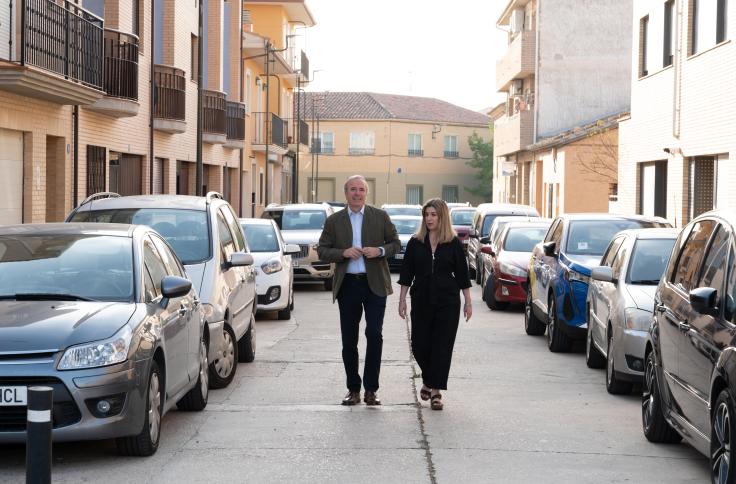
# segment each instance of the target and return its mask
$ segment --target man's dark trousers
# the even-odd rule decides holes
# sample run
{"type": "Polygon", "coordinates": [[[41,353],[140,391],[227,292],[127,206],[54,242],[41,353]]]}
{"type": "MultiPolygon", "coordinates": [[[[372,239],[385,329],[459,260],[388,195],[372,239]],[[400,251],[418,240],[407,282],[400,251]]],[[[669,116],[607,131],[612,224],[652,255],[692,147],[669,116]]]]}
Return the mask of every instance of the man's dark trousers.
{"type": "Polygon", "coordinates": [[[359,362],[358,344],[360,323],[364,308],[366,317],[366,329],[365,333],[367,341],[365,363],[363,376],[365,391],[377,392],[379,385],[379,379],[382,349],[382,328],[387,298],[375,294],[370,290],[367,279],[364,274],[357,276],[347,273],[337,296],[339,308],[342,340],[342,356],[347,378],[347,388],[351,391],[359,392],[361,388],[361,379],[358,368],[359,362]]]}

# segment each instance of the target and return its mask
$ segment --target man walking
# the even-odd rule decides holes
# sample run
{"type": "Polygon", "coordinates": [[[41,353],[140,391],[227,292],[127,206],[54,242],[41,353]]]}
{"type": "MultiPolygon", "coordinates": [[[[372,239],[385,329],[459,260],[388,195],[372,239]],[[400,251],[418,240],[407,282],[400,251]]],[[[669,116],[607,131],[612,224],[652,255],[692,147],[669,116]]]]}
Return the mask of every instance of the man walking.
{"type": "Polygon", "coordinates": [[[343,406],[359,404],[361,383],[365,389],[364,401],[368,405],[381,405],[377,395],[382,351],[382,328],[387,296],[392,293],[391,280],[386,259],[400,250],[401,244],[394,226],[386,212],[365,204],[368,193],[368,184],[362,175],[353,175],[345,182],[344,189],[348,207],[328,217],[319,241],[318,253],[321,260],[336,263],[333,285],[333,301],[338,300],[342,341],[342,357],[346,373],[348,393],[342,401],[343,406]],[[363,381],[359,373],[359,356],[358,351],[359,327],[364,309],[366,317],[366,337],[367,341],[363,381]]]}

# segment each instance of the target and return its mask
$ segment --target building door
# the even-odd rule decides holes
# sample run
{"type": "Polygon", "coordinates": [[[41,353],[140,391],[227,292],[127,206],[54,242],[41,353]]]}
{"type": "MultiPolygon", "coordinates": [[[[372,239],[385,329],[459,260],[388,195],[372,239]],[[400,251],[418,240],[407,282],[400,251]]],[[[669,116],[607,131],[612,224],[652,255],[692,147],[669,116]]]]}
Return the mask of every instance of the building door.
{"type": "Polygon", "coordinates": [[[153,194],[164,194],[164,164],[165,162],[163,158],[156,157],[154,158],[153,173],[153,194]]]}
{"type": "Polygon", "coordinates": [[[406,185],[406,204],[414,204],[423,205],[423,185],[406,185]]]}
{"type": "Polygon", "coordinates": [[[640,164],[639,169],[640,190],[639,197],[640,202],[639,207],[639,213],[648,216],[655,216],[666,217],[666,211],[667,163],[666,159],[654,162],[640,164]]]}
{"type": "Polygon", "coordinates": [[[181,160],[177,160],[176,177],[176,194],[189,195],[189,163],[181,160]]]}
{"type": "Polygon", "coordinates": [[[0,184],[0,225],[23,223],[23,132],[0,129],[0,171],[3,180],[0,184]]]}
{"type": "Polygon", "coordinates": [[[142,194],[141,185],[141,173],[142,156],[110,152],[110,156],[109,181],[110,191],[120,194],[121,196],[138,195],[142,194]]]}

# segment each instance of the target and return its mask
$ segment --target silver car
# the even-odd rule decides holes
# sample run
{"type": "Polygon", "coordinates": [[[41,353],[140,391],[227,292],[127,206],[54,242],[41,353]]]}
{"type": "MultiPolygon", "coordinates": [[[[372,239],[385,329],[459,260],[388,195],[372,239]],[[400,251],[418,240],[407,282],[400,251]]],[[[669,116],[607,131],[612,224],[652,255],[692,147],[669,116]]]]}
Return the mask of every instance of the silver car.
{"type": "Polygon", "coordinates": [[[218,193],[210,192],[204,197],[177,195],[146,195],[121,197],[116,194],[97,194],[89,197],[67,217],[67,221],[130,223],[148,225],[162,235],[172,247],[182,262],[201,299],[207,325],[206,337],[209,341],[210,383],[212,388],[226,387],[234,378],[238,362],[253,362],[255,355],[255,312],[257,306],[255,272],[242,229],[230,204],[218,193]]]}
{"type": "Polygon", "coordinates": [[[158,449],[162,416],[175,405],[184,410],[203,410],[208,400],[208,358],[201,305],[183,267],[169,245],[149,227],[114,224],[37,224],[0,227],[0,393],[16,395],[14,400],[0,402],[0,443],[26,442],[27,388],[36,384],[53,387],[53,441],[88,440],[116,438],[119,451],[127,455],[151,455],[158,449]]]}
{"type": "Polygon", "coordinates": [[[601,368],[606,365],[606,385],[608,392],[613,394],[630,393],[633,383],[640,383],[643,377],[645,348],[647,335],[653,315],[654,293],[669,260],[679,229],[657,229],[625,230],[617,234],[610,243],[601,260],[601,266],[592,269],[592,277],[587,300],[587,319],[586,362],[589,368],[601,368]]]}
{"type": "Polygon", "coordinates": [[[327,203],[317,203],[313,204],[270,204],[262,214],[262,218],[274,219],[286,244],[295,244],[299,246],[300,252],[292,256],[292,262],[294,281],[316,281],[323,282],[325,290],[332,291],[332,279],[334,272],[334,264],[320,260],[316,249],[326,218],[334,212],[333,208],[327,203]]]}

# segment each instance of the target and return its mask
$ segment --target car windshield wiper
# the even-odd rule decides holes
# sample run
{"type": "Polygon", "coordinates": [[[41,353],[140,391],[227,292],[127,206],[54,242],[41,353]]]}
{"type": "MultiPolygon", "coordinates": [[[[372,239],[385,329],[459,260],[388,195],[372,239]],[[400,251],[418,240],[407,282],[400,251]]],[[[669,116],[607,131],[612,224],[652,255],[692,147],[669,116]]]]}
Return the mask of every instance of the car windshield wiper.
{"type": "Polygon", "coordinates": [[[655,285],[659,284],[660,280],[661,279],[657,279],[655,280],[637,280],[631,281],[631,284],[642,285],[655,285]]]}
{"type": "Polygon", "coordinates": [[[9,300],[9,299],[20,300],[48,300],[71,301],[94,301],[96,300],[74,294],[54,293],[17,293],[19,294],[7,295],[0,295],[0,299],[9,300]]]}

